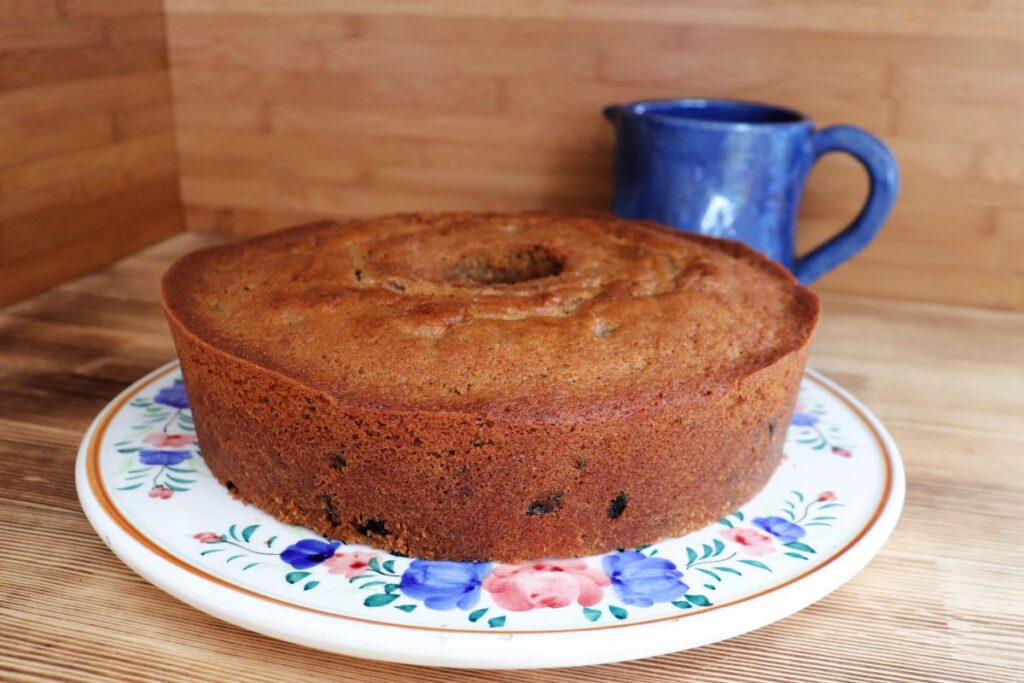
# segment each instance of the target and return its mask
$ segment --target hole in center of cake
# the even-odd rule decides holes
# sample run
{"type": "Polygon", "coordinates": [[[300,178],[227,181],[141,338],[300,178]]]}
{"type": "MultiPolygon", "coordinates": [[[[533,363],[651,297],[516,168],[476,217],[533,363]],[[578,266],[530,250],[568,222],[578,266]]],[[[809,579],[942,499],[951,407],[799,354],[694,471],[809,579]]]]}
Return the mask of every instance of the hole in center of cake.
{"type": "Polygon", "coordinates": [[[541,245],[516,246],[503,252],[465,254],[459,258],[450,270],[449,279],[455,281],[488,285],[499,284],[515,284],[532,280],[556,276],[563,272],[565,265],[564,259],[553,251],[541,245]]]}

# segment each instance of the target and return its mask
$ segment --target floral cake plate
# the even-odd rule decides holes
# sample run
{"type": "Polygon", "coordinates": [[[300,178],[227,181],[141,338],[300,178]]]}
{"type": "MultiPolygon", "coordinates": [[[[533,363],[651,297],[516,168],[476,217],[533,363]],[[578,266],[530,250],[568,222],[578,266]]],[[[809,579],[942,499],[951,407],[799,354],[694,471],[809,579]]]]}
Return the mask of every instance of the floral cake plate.
{"type": "Polygon", "coordinates": [[[843,389],[813,371],[807,371],[786,443],[784,461],[763,492],[737,512],[685,537],[581,559],[540,561],[518,565],[424,561],[324,539],[305,529],[288,526],[230,496],[205,468],[177,363],[171,363],[140,380],[108,405],[86,433],[77,460],[77,485],[83,509],[105,543],[130,567],[158,587],[201,610],[242,627],[288,641],[348,655],[415,664],[479,668],[525,668],[582,665],[645,657],[700,646],[757,629],[814,603],[854,576],[880,549],[898,520],[904,494],[904,474],[897,448],[877,419],[843,389]]]}

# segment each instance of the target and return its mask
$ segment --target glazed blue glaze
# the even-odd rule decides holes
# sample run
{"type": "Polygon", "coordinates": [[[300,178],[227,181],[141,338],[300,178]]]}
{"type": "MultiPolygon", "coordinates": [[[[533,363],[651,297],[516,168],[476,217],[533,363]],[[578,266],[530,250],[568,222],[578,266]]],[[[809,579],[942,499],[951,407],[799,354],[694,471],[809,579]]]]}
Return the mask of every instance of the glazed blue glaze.
{"type": "Polygon", "coordinates": [[[613,212],[622,217],[650,219],[684,230],[742,241],[788,267],[803,284],[812,282],[865,248],[885,222],[899,193],[898,165],[885,144],[867,132],[851,126],[835,126],[816,131],[812,121],[798,112],[775,106],[727,100],[686,99],[639,102],[606,107],[603,112],[616,128],[613,212]],[[830,152],[848,152],[866,168],[870,182],[869,196],[857,217],[841,232],[802,257],[795,254],[796,218],[809,171],[817,159],[830,152]]]}

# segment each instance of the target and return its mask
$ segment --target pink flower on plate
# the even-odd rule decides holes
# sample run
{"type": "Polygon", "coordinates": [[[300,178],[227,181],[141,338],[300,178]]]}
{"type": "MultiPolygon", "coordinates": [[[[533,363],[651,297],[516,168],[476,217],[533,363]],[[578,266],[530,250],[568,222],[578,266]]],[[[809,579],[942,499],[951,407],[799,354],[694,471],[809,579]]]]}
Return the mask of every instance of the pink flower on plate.
{"type": "Polygon", "coordinates": [[[197,540],[201,543],[211,543],[216,542],[220,540],[219,534],[212,532],[203,532],[194,534],[193,538],[197,540]]]}
{"type": "Polygon", "coordinates": [[[833,491],[829,490],[828,491],[824,491],[818,494],[817,500],[823,502],[829,502],[837,500],[839,498],[833,491]]]}
{"type": "Polygon", "coordinates": [[[852,457],[853,453],[849,449],[833,446],[831,449],[832,453],[841,457],[848,458],[852,457]]]}
{"type": "Polygon", "coordinates": [[[323,562],[323,566],[327,568],[328,572],[332,574],[341,574],[348,578],[352,578],[361,574],[369,567],[369,561],[375,559],[379,560],[379,556],[375,553],[369,553],[358,551],[347,553],[337,553],[323,562]]]}
{"type": "Polygon", "coordinates": [[[161,432],[155,432],[144,436],[143,442],[159,447],[181,448],[192,444],[196,442],[196,436],[189,434],[168,434],[161,432]]]}
{"type": "Polygon", "coordinates": [[[604,586],[610,585],[610,581],[605,573],[581,560],[547,560],[519,565],[498,565],[484,579],[482,585],[491,595],[496,604],[509,611],[526,611],[541,607],[558,608],[567,606],[575,602],[584,607],[594,605],[602,599],[604,586]]]}
{"type": "Polygon", "coordinates": [[[167,487],[158,485],[151,488],[148,494],[151,498],[168,499],[173,496],[173,490],[167,487]]]}
{"type": "Polygon", "coordinates": [[[747,555],[758,557],[776,551],[773,546],[771,537],[749,528],[740,528],[738,529],[729,529],[721,531],[720,535],[726,539],[741,546],[747,555]]]}

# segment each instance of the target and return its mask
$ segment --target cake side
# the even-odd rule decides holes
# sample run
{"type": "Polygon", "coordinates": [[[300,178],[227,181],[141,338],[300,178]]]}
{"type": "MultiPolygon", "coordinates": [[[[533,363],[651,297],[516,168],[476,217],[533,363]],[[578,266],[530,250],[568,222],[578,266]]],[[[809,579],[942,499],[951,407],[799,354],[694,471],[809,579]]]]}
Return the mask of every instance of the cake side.
{"type": "Polygon", "coordinates": [[[346,406],[325,394],[213,348],[172,322],[204,457],[212,473],[236,495],[287,522],[306,526],[329,538],[370,545],[424,559],[520,561],[549,556],[585,555],[680,535],[710,523],[744,503],[763,487],[778,465],[806,354],[804,347],[711,396],[696,397],[684,404],[644,406],[585,425],[451,411],[388,411],[346,406]]]}

